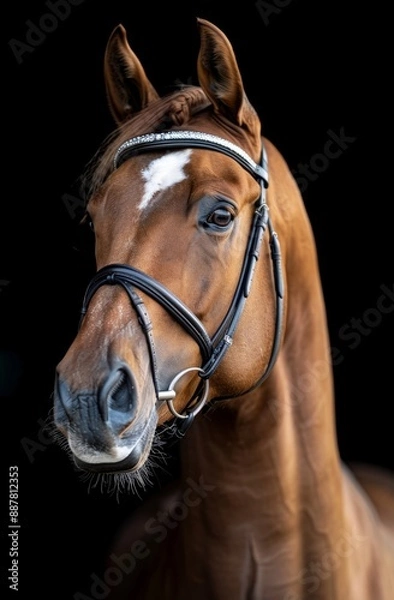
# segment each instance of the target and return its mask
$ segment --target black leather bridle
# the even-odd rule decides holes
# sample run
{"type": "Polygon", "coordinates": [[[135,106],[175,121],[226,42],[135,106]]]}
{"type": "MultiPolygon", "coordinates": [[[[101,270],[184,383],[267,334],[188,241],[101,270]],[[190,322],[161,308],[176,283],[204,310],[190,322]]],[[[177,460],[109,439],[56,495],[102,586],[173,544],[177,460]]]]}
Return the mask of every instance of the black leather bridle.
{"type": "Polygon", "coordinates": [[[254,386],[239,395],[243,395],[259,386],[268,377],[276,360],[280,346],[283,316],[284,287],[281,266],[281,255],[278,237],[272,226],[266,201],[266,189],[268,185],[267,159],[263,145],[260,165],[255,163],[243,149],[224,138],[198,131],[170,131],[159,133],[150,133],[127,140],[117,150],[114,160],[114,170],[133,154],[148,151],[163,149],[196,148],[221,152],[235,160],[253,176],[261,185],[261,194],[256,202],[252,224],[239,281],[228,310],[212,339],[201,322],[180,299],[175,296],[169,289],[147,274],[133,267],[123,264],[111,264],[104,267],[95,274],[86,289],[81,312],[81,323],[93,295],[102,285],[119,285],[123,287],[135,311],[146,338],[150,356],[152,376],[158,401],[166,401],[169,409],[175,418],[176,427],[172,428],[176,435],[183,436],[195,417],[205,404],[208,397],[210,377],[214,374],[232,343],[235,331],[251,288],[256,263],[259,257],[264,232],[268,229],[273,271],[276,300],[276,320],[274,338],[270,359],[264,373],[254,386]],[[169,314],[183,327],[199,346],[202,359],[202,366],[184,369],[174,377],[167,390],[160,390],[157,375],[157,362],[152,325],[146,308],[135,288],[147,294],[164,307],[169,314]],[[183,413],[179,413],[172,404],[176,395],[175,386],[184,375],[193,371],[199,374],[201,381],[183,413]]]}

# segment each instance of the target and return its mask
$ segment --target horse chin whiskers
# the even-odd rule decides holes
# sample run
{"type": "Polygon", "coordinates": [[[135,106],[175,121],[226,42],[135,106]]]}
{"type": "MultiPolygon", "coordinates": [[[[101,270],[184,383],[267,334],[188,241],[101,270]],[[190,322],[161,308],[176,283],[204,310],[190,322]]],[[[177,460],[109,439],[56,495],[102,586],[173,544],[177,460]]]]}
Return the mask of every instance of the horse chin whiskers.
{"type": "MultiPolygon", "coordinates": [[[[136,471],[111,472],[101,472],[84,471],[78,470],[79,477],[88,487],[88,491],[99,490],[101,494],[115,495],[119,501],[120,496],[131,493],[136,495],[141,499],[144,492],[149,488],[153,487],[159,469],[167,474],[166,464],[169,457],[164,447],[165,443],[161,433],[156,432],[148,455],[143,464],[136,471]]],[[[68,446],[67,450],[70,457],[73,458],[72,453],[68,446]]]]}
{"type": "Polygon", "coordinates": [[[45,432],[53,442],[69,455],[71,458],[72,454],[71,450],[68,444],[67,437],[58,427],[55,422],[54,415],[54,407],[52,407],[49,412],[45,420],[43,425],[42,432],[45,432]]]}

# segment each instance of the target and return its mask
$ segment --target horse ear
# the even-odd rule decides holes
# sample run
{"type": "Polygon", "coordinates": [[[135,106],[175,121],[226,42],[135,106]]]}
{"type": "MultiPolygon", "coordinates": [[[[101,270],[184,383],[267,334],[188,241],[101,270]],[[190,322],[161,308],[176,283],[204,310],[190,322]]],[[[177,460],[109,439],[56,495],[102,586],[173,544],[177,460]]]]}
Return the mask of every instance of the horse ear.
{"type": "Polygon", "coordinates": [[[126,30],[122,25],[118,25],[113,31],[107,43],[104,60],[104,77],[109,106],[114,120],[118,125],[129,119],[132,115],[160,97],[147,77],[141,63],[128,44],[126,30]]]}
{"type": "Polygon", "coordinates": [[[197,72],[200,85],[212,103],[216,112],[221,113],[241,127],[244,122],[246,109],[250,106],[245,94],[242,80],[235,55],[232,47],[228,39],[221,30],[207,20],[198,18],[201,42],[197,65],[197,72]]]}

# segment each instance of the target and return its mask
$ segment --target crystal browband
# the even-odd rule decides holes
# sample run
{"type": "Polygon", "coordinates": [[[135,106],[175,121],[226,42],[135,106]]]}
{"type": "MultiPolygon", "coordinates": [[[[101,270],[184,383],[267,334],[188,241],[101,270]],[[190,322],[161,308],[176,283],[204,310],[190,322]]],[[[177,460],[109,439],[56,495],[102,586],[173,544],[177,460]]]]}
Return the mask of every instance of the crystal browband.
{"type": "Polygon", "coordinates": [[[157,133],[149,133],[131,138],[120,145],[115,154],[114,161],[114,169],[118,168],[127,157],[128,153],[135,150],[141,150],[145,149],[154,150],[162,147],[167,148],[194,148],[209,149],[219,151],[235,159],[252,175],[257,179],[263,181],[265,189],[268,187],[268,176],[267,165],[264,146],[261,165],[257,164],[243,149],[228,140],[212,134],[195,131],[181,130],[183,131],[172,131],[157,133]]]}

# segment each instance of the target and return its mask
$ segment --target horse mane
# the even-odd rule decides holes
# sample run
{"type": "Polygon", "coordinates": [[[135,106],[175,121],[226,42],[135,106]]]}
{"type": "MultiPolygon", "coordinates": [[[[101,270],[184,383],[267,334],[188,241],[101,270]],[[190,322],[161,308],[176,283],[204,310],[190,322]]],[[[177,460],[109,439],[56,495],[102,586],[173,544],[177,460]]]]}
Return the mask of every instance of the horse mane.
{"type": "Polygon", "coordinates": [[[97,193],[113,170],[113,159],[116,151],[121,144],[130,138],[150,132],[159,132],[172,127],[186,124],[192,116],[208,107],[210,103],[204,92],[200,87],[189,85],[181,85],[177,90],[173,91],[153,102],[121,125],[108,135],[91,160],[81,178],[81,191],[86,201],[93,195],[97,193]]]}

